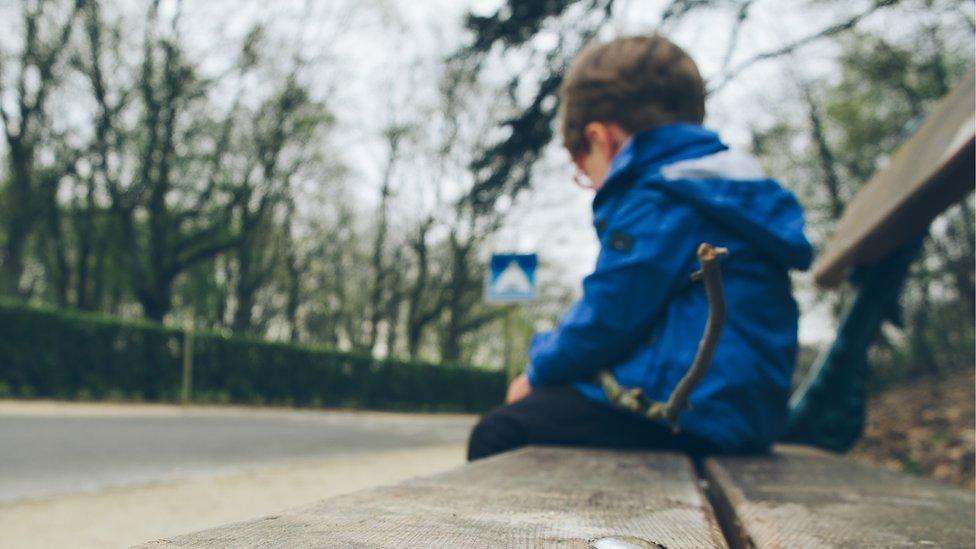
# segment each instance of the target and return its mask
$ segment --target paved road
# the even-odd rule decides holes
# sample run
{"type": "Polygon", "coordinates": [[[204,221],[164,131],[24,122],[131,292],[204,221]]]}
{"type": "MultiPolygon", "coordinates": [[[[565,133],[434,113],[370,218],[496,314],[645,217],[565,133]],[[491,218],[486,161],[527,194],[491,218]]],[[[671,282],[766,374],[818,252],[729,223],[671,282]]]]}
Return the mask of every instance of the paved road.
{"type": "Polygon", "coordinates": [[[474,419],[468,417],[288,411],[157,410],[149,414],[135,407],[106,408],[95,414],[73,411],[40,413],[0,410],[0,502],[195,476],[229,472],[294,461],[387,450],[459,443],[465,439],[474,419]]]}

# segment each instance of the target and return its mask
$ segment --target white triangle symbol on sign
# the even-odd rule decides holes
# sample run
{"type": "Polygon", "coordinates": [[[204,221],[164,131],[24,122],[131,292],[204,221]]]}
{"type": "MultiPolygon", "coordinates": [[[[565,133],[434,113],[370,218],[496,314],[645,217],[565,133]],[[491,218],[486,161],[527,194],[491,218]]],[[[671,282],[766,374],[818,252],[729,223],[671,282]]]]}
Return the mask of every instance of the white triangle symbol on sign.
{"type": "Polygon", "coordinates": [[[496,280],[494,286],[495,293],[502,294],[527,294],[532,292],[532,285],[523,269],[513,259],[500,274],[496,280]]]}

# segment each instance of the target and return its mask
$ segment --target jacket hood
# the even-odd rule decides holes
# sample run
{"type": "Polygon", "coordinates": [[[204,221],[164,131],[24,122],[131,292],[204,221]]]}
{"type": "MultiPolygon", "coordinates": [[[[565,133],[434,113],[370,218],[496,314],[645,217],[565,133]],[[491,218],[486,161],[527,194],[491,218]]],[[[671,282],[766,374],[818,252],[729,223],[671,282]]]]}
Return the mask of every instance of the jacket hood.
{"type": "Polygon", "coordinates": [[[802,209],[793,194],[765,175],[754,158],[745,153],[729,150],[714,133],[698,125],[676,124],[654,128],[634,135],[615,157],[606,181],[594,198],[594,210],[609,196],[632,186],[655,188],[681,202],[688,204],[742,239],[750,242],[788,268],[806,269],[812,261],[813,250],[805,235],[802,209]]]}

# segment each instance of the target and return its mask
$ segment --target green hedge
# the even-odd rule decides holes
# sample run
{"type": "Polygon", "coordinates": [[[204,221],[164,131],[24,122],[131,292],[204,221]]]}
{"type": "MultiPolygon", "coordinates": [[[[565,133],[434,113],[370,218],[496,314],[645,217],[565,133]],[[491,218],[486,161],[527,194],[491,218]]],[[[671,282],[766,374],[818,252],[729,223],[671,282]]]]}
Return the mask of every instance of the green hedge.
{"type": "MultiPolygon", "coordinates": [[[[193,401],[427,411],[483,411],[499,403],[505,391],[504,373],[475,368],[393,360],[378,360],[368,356],[326,349],[199,332],[193,337],[193,401]]],[[[165,401],[178,401],[181,385],[183,332],[148,322],[132,322],[77,312],[41,309],[19,304],[0,303],[0,396],[165,401]]]]}

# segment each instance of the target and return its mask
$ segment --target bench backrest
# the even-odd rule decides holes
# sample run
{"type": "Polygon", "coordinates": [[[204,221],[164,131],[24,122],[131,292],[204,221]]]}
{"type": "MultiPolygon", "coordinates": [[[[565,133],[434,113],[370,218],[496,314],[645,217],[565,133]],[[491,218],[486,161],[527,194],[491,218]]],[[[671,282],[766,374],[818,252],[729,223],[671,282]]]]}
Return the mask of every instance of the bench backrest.
{"type": "Polygon", "coordinates": [[[886,167],[877,172],[847,206],[832,237],[813,266],[814,279],[820,286],[831,287],[838,285],[853,268],[877,261],[925,229],[933,219],[951,205],[965,197],[974,187],[976,134],[974,73],[971,69],[958,85],[940,102],[912,136],[895,151],[886,167]]]}

